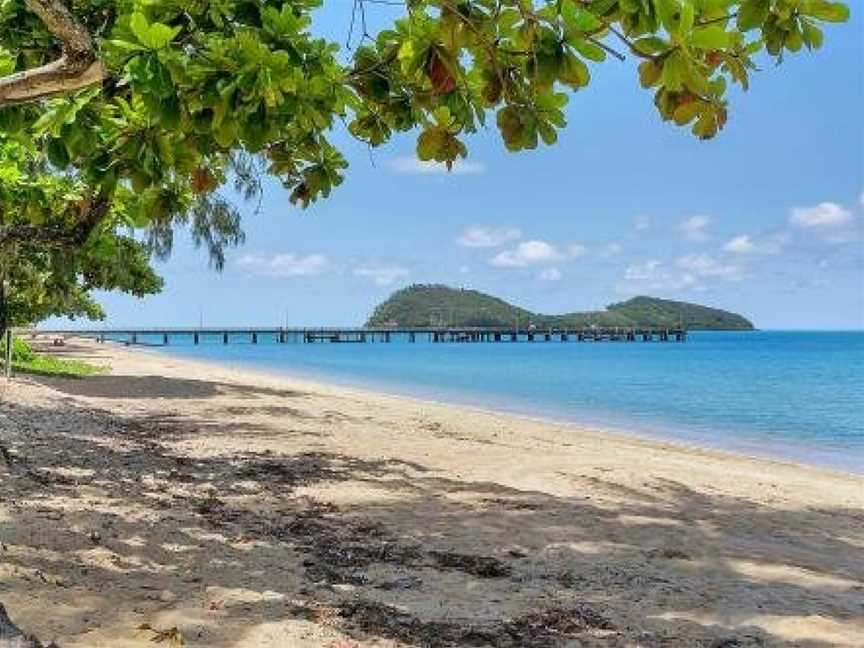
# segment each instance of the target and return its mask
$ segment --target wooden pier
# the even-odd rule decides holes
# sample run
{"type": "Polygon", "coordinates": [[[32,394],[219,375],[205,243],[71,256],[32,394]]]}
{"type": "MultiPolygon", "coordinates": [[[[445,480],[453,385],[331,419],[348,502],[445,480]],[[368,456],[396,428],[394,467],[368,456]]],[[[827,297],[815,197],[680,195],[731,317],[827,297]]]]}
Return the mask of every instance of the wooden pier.
{"type": "Polygon", "coordinates": [[[555,342],[685,342],[688,332],[683,328],[602,328],[596,327],[576,328],[520,329],[500,327],[388,328],[326,328],[174,328],[75,330],[49,330],[31,329],[28,334],[51,336],[56,338],[75,337],[91,338],[101,342],[109,341],[135,345],[166,346],[173,344],[226,344],[241,343],[260,344],[367,343],[416,342],[445,343],[520,343],[555,342]]]}

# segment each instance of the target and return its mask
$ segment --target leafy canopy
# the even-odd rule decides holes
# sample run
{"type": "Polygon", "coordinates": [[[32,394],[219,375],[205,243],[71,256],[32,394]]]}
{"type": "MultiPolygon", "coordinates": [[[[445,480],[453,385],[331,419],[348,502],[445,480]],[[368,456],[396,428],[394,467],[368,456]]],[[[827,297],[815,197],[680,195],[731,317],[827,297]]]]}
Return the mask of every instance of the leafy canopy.
{"type": "MultiPolygon", "coordinates": [[[[9,262],[10,249],[21,241],[85,252],[74,261],[82,273],[140,252],[128,235],[144,230],[149,250],[167,254],[175,226],[187,224],[220,267],[223,247],[242,242],[239,214],[218,192],[232,178],[248,198],[259,194],[261,174],[277,176],[300,206],[326,196],[342,182],[347,162],[330,140],[334,128],[343,121],[353,136],[376,147],[397,133],[418,129],[417,156],[450,165],[468,154],[465,138],[493,118],[507,149],[517,151],[553,143],[565,124],[564,108],[573,92],[583,90],[606,58],[637,58],[639,83],[652,91],[661,118],[690,128],[698,138],[712,138],[727,123],[729,85],[747,86],[760,54],[780,60],[787,53],[822,46],[822,23],[846,21],[847,6],[827,0],[405,0],[403,16],[375,36],[367,35],[347,60],[337,44],[311,34],[311,16],[322,0],[69,0],[0,0],[0,250],[9,262]]],[[[54,265],[56,259],[30,258],[36,269],[54,265]]],[[[356,0],[353,10],[363,12],[378,0],[356,0]]]]}
{"type": "MultiPolygon", "coordinates": [[[[92,290],[118,290],[141,296],[158,292],[163,283],[150,268],[148,248],[131,236],[120,233],[111,228],[101,227],[77,246],[55,248],[42,245],[38,235],[46,231],[64,232],[89,206],[86,185],[73,176],[52,173],[38,152],[30,145],[0,140],[0,226],[12,219],[25,219],[33,225],[30,237],[5,246],[0,259],[0,331],[7,325],[26,325],[56,315],[100,319],[104,314],[91,295],[92,290]]],[[[126,204],[121,198],[114,203],[113,209],[121,212],[126,204]]]]}
{"type": "MultiPolygon", "coordinates": [[[[450,164],[468,153],[462,135],[476,131],[492,112],[507,148],[516,151],[554,142],[565,122],[563,109],[569,94],[590,84],[592,66],[623,51],[640,59],[640,84],[653,90],[661,118],[689,125],[698,137],[712,138],[726,122],[729,83],[747,86],[755,55],[764,50],[772,57],[822,46],[821,23],[847,20],[847,6],[825,0],[406,0],[404,17],[356,50],[350,63],[340,63],[338,45],[310,34],[311,14],[322,0],[74,0],[73,15],[92,34],[107,71],[103,84],[41,104],[6,108],[0,116],[0,133],[38,138],[45,153],[57,169],[74,169],[87,183],[108,189],[131,188],[141,197],[125,216],[137,227],[187,209],[192,195],[210,193],[225,181],[230,156],[239,151],[259,156],[292,192],[292,200],[304,204],[328,194],[341,180],[347,162],[327,139],[337,119],[347,120],[351,134],[375,146],[386,142],[394,132],[419,128],[418,157],[450,164]]],[[[59,53],[57,41],[22,0],[0,1],[0,75],[50,63],[59,53]]]]}

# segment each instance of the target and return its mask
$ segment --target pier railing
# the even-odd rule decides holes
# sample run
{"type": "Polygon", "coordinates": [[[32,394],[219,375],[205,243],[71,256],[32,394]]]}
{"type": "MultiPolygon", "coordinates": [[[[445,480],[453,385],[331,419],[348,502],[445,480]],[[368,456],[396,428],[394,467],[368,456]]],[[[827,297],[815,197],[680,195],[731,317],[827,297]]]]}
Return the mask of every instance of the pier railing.
{"type": "Polygon", "coordinates": [[[684,342],[687,338],[687,330],[683,328],[641,327],[562,327],[521,329],[501,327],[364,327],[261,328],[218,328],[66,329],[53,330],[33,329],[26,332],[32,336],[51,336],[55,338],[84,337],[103,342],[109,341],[129,344],[162,346],[174,343],[198,344],[263,343],[389,343],[395,341],[445,343],[584,342],[671,342],[684,342]]]}

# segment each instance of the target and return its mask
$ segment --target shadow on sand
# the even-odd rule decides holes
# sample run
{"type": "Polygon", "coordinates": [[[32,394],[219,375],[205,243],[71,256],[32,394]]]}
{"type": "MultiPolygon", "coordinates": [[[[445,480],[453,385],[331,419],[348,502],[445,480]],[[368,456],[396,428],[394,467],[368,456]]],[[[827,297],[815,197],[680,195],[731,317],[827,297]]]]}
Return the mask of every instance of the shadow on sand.
{"type": "MultiPolygon", "coordinates": [[[[838,623],[864,614],[849,602],[854,589],[864,598],[864,563],[859,544],[864,515],[856,510],[781,510],[764,508],[747,501],[693,491],[682,483],[657,480],[646,489],[628,493],[632,504],[613,506],[582,497],[566,498],[484,482],[451,480],[422,465],[391,460],[369,461],[330,452],[252,453],[197,458],[173,451],[171,443],[206,436],[265,433],[241,422],[220,425],[190,417],[120,417],[96,410],[0,407],[5,460],[0,463],[0,496],[7,505],[0,536],[6,570],[0,584],[0,602],[11,592],[68,609],[68,599],[86,595],[89,610],[59,624],[70,632],[85,632],[90,618],[105,626],[147,622],[154,613],[180,603],[203,609],[201,621],[187,629],[190,646],[247,646],[251,628],[288,619],[311,619],[356,639],[380,638],[417,646],[557,647],[562,646],[699,646],[718,648],[791,645],[756,625],[758,619],[821,617],[838,623]],[[340,485],[380,494],[341,507],[307,495],[311,487],[340,485]],[[779,545],[786,546],[781,562],[808,577],[796,580],[777,570],[779,545]],[[177,597],[175,604],[152,594],[164,590],[177,597]],[[245,593],[237,601],[224,592],[245,593]]],[[[150,376],[118,382],[107,376],[80,381],[40,380],[64,393],[109,398],[208,397],[240,388],[219,383],[184,381],[150,376]]],[[[305,413],[287,406],[277,414],[286,430],[305,413]]],[[[18,617],[17,624],[47,632],[44,619],[18,617]]],[[[835,644],[806,639],[795,646],[819,648],[835,644]]],[[[302,400],[303,394],[280,391],[279,396],[302,400]]]]}

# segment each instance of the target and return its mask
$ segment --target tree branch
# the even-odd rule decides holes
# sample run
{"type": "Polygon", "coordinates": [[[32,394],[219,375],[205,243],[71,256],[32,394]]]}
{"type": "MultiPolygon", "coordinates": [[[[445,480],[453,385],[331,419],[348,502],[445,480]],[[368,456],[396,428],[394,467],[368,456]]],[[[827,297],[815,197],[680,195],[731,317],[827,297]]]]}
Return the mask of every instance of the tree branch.
{"type": "Polygon", "coordinates": [[[110,212],[110,203],[106,197],[100,196],[91,202],[83,209],[81,218],[70,228],[55,226],[16,224],[0,227],[0,250],[11,244],[19,244],[34,245],[56,249],[76,249],[81,247],[110,212]]]}
{"type": "Polygon", "coordinates": [[[100,83],[106,76],[105,66],[97,58],[93,40],[88,30],[76,20],[67,7],[59,0],[25,0],[27,7],[40,18],[49,30],[61,43],[61,56],[56,60],[43,66],[27,70],[0,78],[0,106],[32,102],[45,98],[74,91],[100,83]]]}

